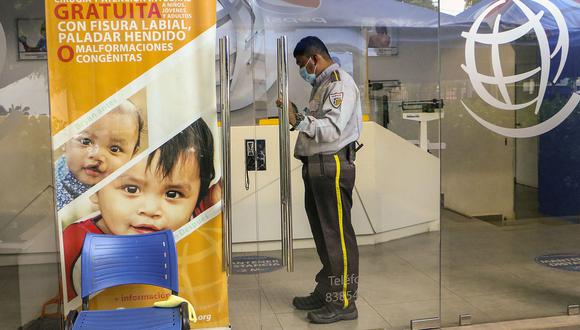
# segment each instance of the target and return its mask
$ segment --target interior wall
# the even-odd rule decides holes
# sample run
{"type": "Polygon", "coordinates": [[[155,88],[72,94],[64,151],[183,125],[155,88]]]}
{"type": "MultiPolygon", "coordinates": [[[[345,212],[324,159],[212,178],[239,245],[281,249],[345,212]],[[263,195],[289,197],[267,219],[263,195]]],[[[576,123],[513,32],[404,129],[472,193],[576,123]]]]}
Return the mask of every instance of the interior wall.
{"type": "MultiPolygon", "coordinates": [[[[303,38],[309,35],[316,35],[325,43],[330,52],[347,52],[352,53],[353,62],[349,64],[343,62],[343,66],[352,65],[353,69],[353,78],[358,87],[362,97],[365,93],[367,76],[365,58],[361,50],[364,48],[364,41],[360,28],[326,28],[285,30],[281,31],[269,27],[265,33],[266,44],[276,45],[276,39],[283,34],[287,37],[288,55],[287,59],[288,63],[289,98],[301,109],[307,107],[312,87],[299,76],[299,68],[296,64],[293,55],[293,50],[296,44],[303,38]]],[[[269,87],[266,102],[268,116],[277,117],[279,112],[275,104],[277,96],[277,86],[275,81],[277,64],[275,50],[267,48],[266,50],[265,67],[257,67],[256,71],[263,70],[267,70],[268,81],[273,83],[269,87]]]]}
{"type": "MultiPolygon", "coordinates": [[[[431,224],[423,227],[422,232],[437,229],[439,217],[439,159],[410,144],[403,139],[373,122],[364,122],[360,141],[365,145],[357,154],[356,164],[357,168],[356,188],[353,197],[352,221],[357,236],[392,233],[424,224],[431,224]]],[[[233,238],[234,243],[280,241],[280,210],[279,149],[278,126],[271,126],[242,126],[232,127],[232,190],[233,238]],[[266,144],[266,171],[248,172],[248,189],[245,188],[245,165],[244,140],[254,138],[264,139],[266,144]]],[[[304,206],[304,188],[301,175],[302,163],[295,158],[291,158],[292,207],[294,239],[311,239],[312,237],[304,206]]],[[[293,146],[297,137],[297,132],[292,132],[290,144],[293,146]]],[[[408,235],[419,233],[414,231],[408,235]]]]}
{"type": "MultiPolygon", "coordinates": [[[[437,87],[439,82],[438,77],[439,72],[437,46],[437,31],[433,29],[401,29],[398,33],[399,40],[398,45],[398,54],[394,56],[368,56],[368,80],[400,80],[402,88],[393,90],[390,95],[389,114],[389,130],[408,140],[419,140],[419,123],[403,119],[402,114],[401,101],[429,100],[438,97],[437,87]]],[[[435,121],[428,123],[428,137],[431,142],[439,142],[439,124],[435,121]]]]}
{"type": "Polygon", "coordinates": [[[2,165],[0,167],[0,266],[15,270],[16,277],[9,278],[17,284],[9,291],[14,294],[10,297],[14,303],[9,319],[2,319],[0,327],[17,328],[40,316],[42,304],[58,293],[59,276],[54,214],[52,185],[47,72],[47,64],[45,60],[18,60],[18,44],[17,19],[35,19],[44,17],[44,1],[28,1],[6,0],[0,2],[0,152],[2,165]]]}
{"type": "MultiPolygon", "coordinates": [[[[35,19],[44,17],[44,1],[26,1],[6,0],[0,2],[0,23],[4,32],[5,45],[0,44],[0,59],[4,59],[4,65],[0,65],[0,88],[3,88],[32,74],[39,76],[46,81],[46,76],[47,66],[46,61],[38,60],[34,60],[18,61],[17,19],[35,19]]],[[[46,113],[48,113],[48,108],[46,108],[46,113]]],[[[31,102],[35,100],[28,100],[31,102]]]]}
{"type": "Polygon", "coordinates": [[[539,150],[538,145],[538,137],[534,137],[532,138],[520,139],[516,140],[516,169],[515,173],[516,175],[516,183],[535,188],[538,188],[538,154],[539,150]]]}
{"type": "MultiPolygon", "coordinates": [[[[2,157],[2,165],[0,169],[0,229],[0,254],[7,252],[3,248],[7,242],[19,242],[30,239],[30,230],[39,222],[44,222],[44,230],[54,230],[55,223],[52,210],[52,184],[48,97],[47,64],[45,60],[18,60],[17,19],[26,18],[44,18],[44,1],[1,1],[0,6],[0,22],[6,43],[0,46],[0,58],[4,58],[4,64],[0,66],[0,153],[2,157]]],[[[52,252],[56,251],[54,237],[51,242],[38,242],[52,252]]]]}
{"type": "MultiPolygon", "coordinates": [[[[444,198],[445,207],[469,216],[492,215],[501,215],[508,219],[513,218],[514,202],[514,168],[515,156],[514,139],[504,137],[485,128],[475,121],[467,112],[461,102],[466,102],[474,112],[491,122],[504,127],[513,127],[515,121],[514,112],[496,110],[483,102],[473,90],[467,76],[460,65],[465,63],[464,40],[446,42],[441,48],[441,89],[445,104],[445,118],[441,123],[442,140],[448,145],[441,155],[442,181],[442,191],[444,198]]],[[[504,76],[513,75],[515,68],[515,53],[512,47],[500,47],[500,54],[504,76]]],[[[490,51],[476,51],[478,69],[481,73],[490,74],[491,66],[490,51]]],[[[513,101],[515,88],[508,86],[508,93],[513,101]]]]}
{"type": "MultiPolygon", "coordinates": [[[[539,137],[517,139],[515,142],[516,156],[515,160],[516,164],[515,175],[516,179],[516,183],[531,187],[538,188],[538,175],[539,137]]],[[[516,71],[519,73],[528,71],[537,67],[539,63],[537,48],[534,46],[528,46],[520,45],[515,48],[518,60],[516,64],[516,71]]],[[[534,112],[528,111],[516,111],[516,124],[522,127],[529,127],[538,124],[539,117],[534,112]]],[[[516,103],[524,103],[536,97],[539,84],[536,83],[533,89],[524,88],[524,84],[519,84],[516,88],[516,103]]]]}
{"type": "MultiPolygon", "coordinates": [[[[460,66],[464,61],[464,40],[450,40],[442,41],[441,54],[437,53],[437,32],[418,29],[401,29],[398,56],[368,57],[368,72],[370,80],[384,80],[399,79],[402,87],[398,92],[391,93],[389,116],[390,120],[389,129],[403,138],[409,140],[418,140],[419,124],[402,119],[402,110],[398,105],[401,101],[422,100],[438,98],[440,85],[441,97],[444,101],[444,118],[440,121],[433,121],[428,124],[428,137],[431,142],[441,141],[447,145],[441,156],[441,187],[446,207],[470,216],[500,214],[508,218],[513,217],[513,190],[515,151],[513,139],[507,139],[484,128],[469,115],[460,102],[461,98],[478,97],[471,91],[467,76],[460,66]],[[441,66],[441,80],[439,80],[439,62],[441,66]]],[[[496,111],[492,113],[482,104],[476,104],[475,109],[492,115],[488,118],[495,123],[509,127],[514,126],[514,113],[496,111]]],[[[515,62],[514,49],[502,49],[501,54],[505,75],[513,73],[515,62]]],[[[483,67],[489,66],[490,58],[483,53],[477,60],[483,67]]],[[[513,98],[515,92],[513,88],[509,91],[513,98]]]]}

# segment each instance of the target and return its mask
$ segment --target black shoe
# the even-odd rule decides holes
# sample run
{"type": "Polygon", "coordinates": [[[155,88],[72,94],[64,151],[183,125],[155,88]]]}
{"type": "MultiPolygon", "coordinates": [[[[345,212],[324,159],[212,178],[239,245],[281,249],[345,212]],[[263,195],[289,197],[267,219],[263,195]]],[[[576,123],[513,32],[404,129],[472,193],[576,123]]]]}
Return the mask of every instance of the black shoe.
{"type": "Polygon", "coordinates": [[[353,320],[358,318],[358,312],[355,304],[351,303],[345,310],[337,306],[329,304],[319,309],[309,312],[307,316],[309,320],[313,323],[320,324],[325,324],[337,322],[343,320],[353,320]]]}
{"type": "Polygon", "coordinates": [[[299,310],[313,310],[318,309],[324,306],[324,302],[321,297],[314,292],[312,292],[309,296],[303,297],[294,297],[293,301],[292,303],[295,308],[299,310]]]}

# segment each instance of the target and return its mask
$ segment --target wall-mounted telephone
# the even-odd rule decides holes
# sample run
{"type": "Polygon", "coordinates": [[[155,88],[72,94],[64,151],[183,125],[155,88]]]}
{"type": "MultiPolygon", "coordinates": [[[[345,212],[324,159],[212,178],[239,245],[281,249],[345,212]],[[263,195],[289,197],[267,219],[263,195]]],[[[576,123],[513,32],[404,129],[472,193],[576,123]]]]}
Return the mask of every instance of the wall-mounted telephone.
{"type": "Polygon", "coordinates": [[[246,139],[245,142],[245,189],[249,190],[250,181],[249,178],[249,171],[266,171],[266,149],[265,140],[246,139]]]}
{"type": "Polygon", "coordinates": [[[248,139],[245,141],[246,167],[246,171],[266,171],[266,147],[265,140],[262,139],[258,140],[248,139]]]}

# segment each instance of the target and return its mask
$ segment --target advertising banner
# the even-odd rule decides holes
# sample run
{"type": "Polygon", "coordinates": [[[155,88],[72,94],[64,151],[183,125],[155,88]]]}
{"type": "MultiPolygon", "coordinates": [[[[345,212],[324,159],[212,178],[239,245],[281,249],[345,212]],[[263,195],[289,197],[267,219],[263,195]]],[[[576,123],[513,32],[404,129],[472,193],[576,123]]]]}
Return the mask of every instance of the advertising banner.
{"type": "MultiPolygon", "coordinates": [[[[215,0],[46,0],[46,39],[48,60],[55,197],[59,230],[65,312],[80,307],[80,254],[86,233],[129,235],[168,229],[174,230],[178,252],[180,295],[193,303],[199,319],[194,328],[228,327],[227,279],[222,270],[220,148],[216,111],[215,76],[216,5],[215,0]]],[[[166,290],[140,285],[108,289],[91,298],[90,309],[104,309],[152,306],[153,302],[166,299],[171,293],[166,290]]]]}

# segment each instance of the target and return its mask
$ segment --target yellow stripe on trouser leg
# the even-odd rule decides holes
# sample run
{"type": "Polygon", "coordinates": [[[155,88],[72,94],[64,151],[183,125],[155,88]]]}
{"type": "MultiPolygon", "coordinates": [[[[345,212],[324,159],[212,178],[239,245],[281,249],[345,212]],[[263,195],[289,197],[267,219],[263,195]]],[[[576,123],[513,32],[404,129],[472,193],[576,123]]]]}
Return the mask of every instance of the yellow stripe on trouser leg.
{"type": "Polygon", "coordinates": [[[348,265],[346,247],[344,236],[343,221],[342,204],[340,186],[340,170],[341,172],[340,164],[340,160],[338,155],[334,155],[336,166],[336,172],[335,185],[337,202],[337,206],[339,225],[341,244],[343,259],[344,268],[343,275],[343,295],[344,303],[343,308],[347,308],[349,304],[347,296],[347,273],[348,265]]]}

